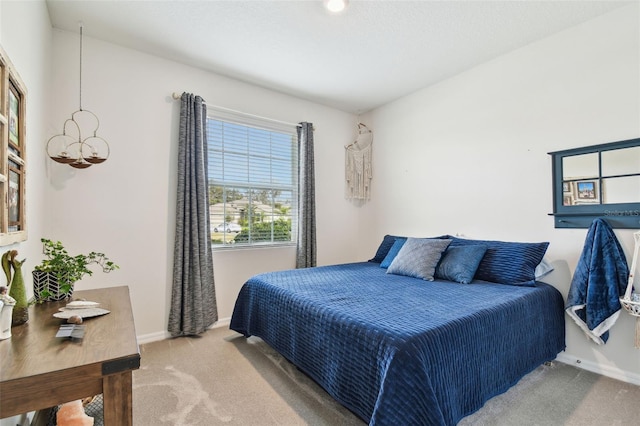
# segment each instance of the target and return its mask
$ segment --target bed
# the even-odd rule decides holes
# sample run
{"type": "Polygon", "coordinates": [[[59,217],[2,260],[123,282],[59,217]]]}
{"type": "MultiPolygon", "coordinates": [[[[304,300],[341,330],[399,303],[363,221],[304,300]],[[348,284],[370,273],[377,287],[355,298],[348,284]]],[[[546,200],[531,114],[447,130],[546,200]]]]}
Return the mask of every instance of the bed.
{"type": "MultiPolygon", "coordinates": [[[[394,255],[392,248],[401,237],[386,236],[372,261],[266,273],[254,276],[244,284],[238,296],[229,328],[247,336],[258,336],[313,379],[340,403],[371,425],[454,425],[461,419],[479,409],[489,399],[505,391],[525,375],[543,363],[554,359],[565,347],[563,298],[553,286],[535,280],[534,270],[546,248],[514,258],[512,246],[505,253],[503,242],[480,241],[440,237],[449,242],[437,258],[428,279],[393,268],[414,239],[409,237],[394,255]],[[460,247],[483,247],[479,261],[471,261],[467,248],[464,265],[471,263],[472,276],[467,275],[468,284],[460,282],[460,276],[438,272],[448,255],[460,247]],[[481,279],[501,268],[511,283],[493,282],[481,279]],[[383,268],[385,258],[395,255],[383,268]],[[524,274],[519,263],[527,263],[524,274]]],[[[418,251],[422,263],[425,253],[418,251]]]]}

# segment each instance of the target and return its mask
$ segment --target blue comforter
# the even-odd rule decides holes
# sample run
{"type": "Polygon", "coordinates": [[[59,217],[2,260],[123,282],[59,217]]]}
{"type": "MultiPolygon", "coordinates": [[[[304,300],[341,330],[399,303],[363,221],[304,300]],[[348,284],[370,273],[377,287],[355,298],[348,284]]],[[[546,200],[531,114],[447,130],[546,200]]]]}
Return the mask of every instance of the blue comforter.
{"type": "Polygon", "coordinates": [[[247,281],[239,293],[232,318],[230,328],[246,336],[258,336],[316,381],[338,401],[371,425],[452,425],[478,409],[490,398],[507,390],[523,376],[544,362],[553,359],[565,348],[563,301],[559,292],[550,285],[538,282],[534,288],[479,282],[467,285],[443,281],[429,281],[389,274],[376,263],[354,263],[260,274],[247,281]]]}

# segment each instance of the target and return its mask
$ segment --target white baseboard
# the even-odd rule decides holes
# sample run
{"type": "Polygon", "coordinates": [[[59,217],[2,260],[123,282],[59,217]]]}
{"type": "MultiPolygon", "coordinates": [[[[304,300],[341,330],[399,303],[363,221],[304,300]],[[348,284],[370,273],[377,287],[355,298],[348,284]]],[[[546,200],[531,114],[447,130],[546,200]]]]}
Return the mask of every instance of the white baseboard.
{"type": "Polygon", "coordinates": [[[625,382],[640,386],[640,375],[608,366],[604,366],[595,362],[585,361],[571,355],[567,355],[564,351],[557,356],[556,360],[570,365],[608,377],[625,382]]]}
{"type": "Polygon", "coordinates": [[[165,331],[161,331],[161,332],[152,333],[138,336],[137,337],[138,344],[142,344],[149,343],[166,339],[170,337],[169,333],[165,331]]]}
{"type": "MultiPolygon", "coordinates": [[[[166,331],[162,331],[138,336],[137,337],[138,344],[144,344],[162,340],[167,339],[171,337],[170,333],[166,331]]],[[[230,323],[230,317],[226,318],[220,319],[208,328],[213,329],[217,328],[228,327],[230,323]]]]}
{"type": "Polygon", "coordinates": [[[231,318],[229,317],[221,319],[220,319],[214,323],[210,328],[209,326],[210,329],[226,327],[228,328],[229,327],[231,318]]]}

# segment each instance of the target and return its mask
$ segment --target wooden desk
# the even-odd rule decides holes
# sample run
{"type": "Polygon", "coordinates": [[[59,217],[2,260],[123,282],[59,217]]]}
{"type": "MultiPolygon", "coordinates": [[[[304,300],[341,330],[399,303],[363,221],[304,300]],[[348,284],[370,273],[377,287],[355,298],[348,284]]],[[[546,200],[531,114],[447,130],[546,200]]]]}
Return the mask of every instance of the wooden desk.
{"type": "Polygon", "coordinates": [[[26,324],[12,328],[12,337],[0,342],[0,418],[42,409],[89,396],[103,393],[105,426],[132,425],[132,371],[140,367],[140,359],[128,287],[109,288],[74,292],[74,299],[82,298],[101,303],[101,307],[112,312],[102,316],[85,319],[84,323],[86,327],[84,339],[75,341],[65,338],[56,338],[57,329],[67,321],[51,316],[68,302],[48,302],[30,307],[29,320],[26,324]]]}

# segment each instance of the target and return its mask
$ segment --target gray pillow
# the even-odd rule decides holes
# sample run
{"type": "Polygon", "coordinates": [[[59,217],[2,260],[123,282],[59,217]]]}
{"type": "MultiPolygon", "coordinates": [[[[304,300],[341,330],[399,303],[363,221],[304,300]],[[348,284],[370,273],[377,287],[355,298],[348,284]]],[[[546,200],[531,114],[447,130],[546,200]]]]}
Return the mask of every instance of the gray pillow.
{"type": "Polygon", "coordinates": [[[387,273],[402,275],[419,278],[430,281],[434,281],[434,275],[436,267],[443,253],[452,241],[447,239],[408,238],[396,256],[387,269],[387,273]]]}

